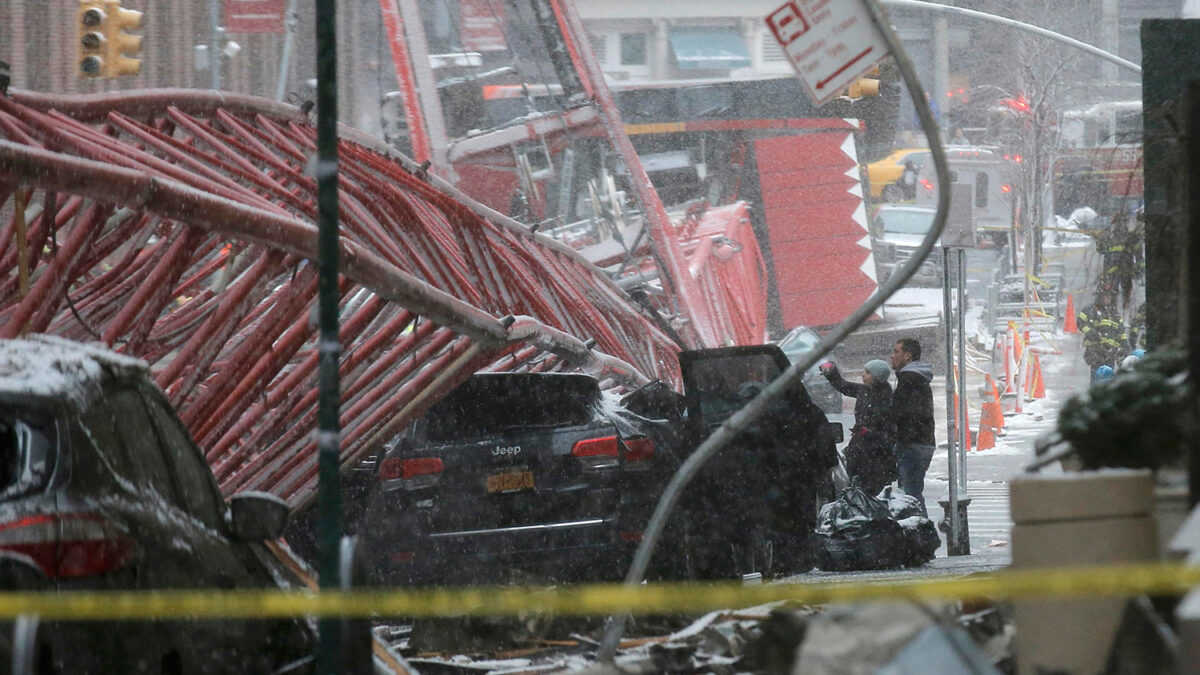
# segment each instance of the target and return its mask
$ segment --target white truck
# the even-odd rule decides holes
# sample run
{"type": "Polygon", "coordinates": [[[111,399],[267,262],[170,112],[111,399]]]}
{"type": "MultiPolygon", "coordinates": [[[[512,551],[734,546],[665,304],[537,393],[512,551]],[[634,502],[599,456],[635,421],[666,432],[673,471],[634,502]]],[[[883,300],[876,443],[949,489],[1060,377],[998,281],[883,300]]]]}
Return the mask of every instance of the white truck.
{"type": "MultiPolygon", "coordinates": [[[[972,205],[974,221],[980,235],[990,235],[997,246],[1005,242],[1004,234],[1011,231],[1015,215],[1015,201],[1014,196],[1018,183],[1021,158],[1002,154],[998,149],[980,146],[947,146],[945,150],[949,166],[951,182],[970,184],[973,193],[972,205]]],[[[916,205],[936,208],[939,188],[933,162],[926,162],[922,167],[916,191],[916,205]]],[[[981,245],[986,246],[986,236],[981,236],[981,245]]]]}

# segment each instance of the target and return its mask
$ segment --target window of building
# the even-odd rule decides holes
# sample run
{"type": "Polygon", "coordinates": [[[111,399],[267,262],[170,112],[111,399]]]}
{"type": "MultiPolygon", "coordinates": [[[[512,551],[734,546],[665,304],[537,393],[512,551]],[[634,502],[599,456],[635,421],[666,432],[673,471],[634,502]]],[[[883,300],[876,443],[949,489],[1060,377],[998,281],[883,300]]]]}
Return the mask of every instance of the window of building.
{"type": "Polygon", "coordinates": [[[770,32],[763,32],[761,35],[761,50],[763,63],[786,63],[786,57],[780,44],[770,32]]]}
{"type": "Polygon", "coordinates": [[[1140,109],[1131,111],[1118,111],[1115,115],[1115,144],[1141,143],[1143,134],[1142,121],[1142,113],[1140,109]]]}
{"type": "Polygon", "coordinates": [[[608,36],[604,34],[598,35],[588,34],[596,61],[603,67],[608,64],[608,36]]]}
{"type": "Polygon", "coordinates": [[[982,208],[987,206],[988,201],[989,178],[987,172],[979,172],[976,174],[975,187],[975,202],[976,206],[982,208]]]}
{"type": "Polygon", "coordinates": [[[620,65],[626,66],[630,65],[635,66],[647,65],[647,36],[643,33],[622,33],[620,36],[620,65]]]}

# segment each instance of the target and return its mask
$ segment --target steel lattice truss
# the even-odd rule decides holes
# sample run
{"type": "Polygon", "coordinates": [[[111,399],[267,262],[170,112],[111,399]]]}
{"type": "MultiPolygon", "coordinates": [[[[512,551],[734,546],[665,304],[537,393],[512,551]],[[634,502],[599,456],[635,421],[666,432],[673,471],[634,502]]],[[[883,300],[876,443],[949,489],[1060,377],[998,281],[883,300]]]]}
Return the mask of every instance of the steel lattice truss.
{"type": "MultiPolygon", "coordinates": [[[[0,101],[0,314],[0,338],[42,332],[85,341],[97,340],[145,360],[208,458],[225,493],[265,489],[300,505],[314,494],[316,482],[316,199],[309,158],[315,154],[315,131],[300,110],[259,99],[188,90],[159,90],[95,96],[53,97],[20,92],[0,101]]],[[[606,386],[629,387],[657,377],[678,384],[676,347],[605,275],[568,249],[429,182],[411,163],[346,130],[339,147],[342,243],[342,454],[345,467],[374,449],[476,370],[585,370],[605,379],[606,386]]]]}

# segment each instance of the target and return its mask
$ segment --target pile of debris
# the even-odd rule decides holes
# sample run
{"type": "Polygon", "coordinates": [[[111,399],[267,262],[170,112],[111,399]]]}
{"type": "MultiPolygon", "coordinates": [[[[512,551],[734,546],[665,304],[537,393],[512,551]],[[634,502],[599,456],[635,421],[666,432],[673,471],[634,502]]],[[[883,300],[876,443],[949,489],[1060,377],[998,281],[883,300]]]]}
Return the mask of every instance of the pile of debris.
{"type": "Polygon", "coordinates": [[[602,625],[592,619],[590,631],[573,631],[584,619],[554,620],[541,638],[530,638],[531,619],[480,619],[440,620],[425,630],[411,631],[411,627],[379,627],[375,631],[406,657],[410,670],[426,674],[504,674],[579,671],[601,675],[653,673],[863,673],[1013,673],[1010,643],[1014,632],[1006,613],[996,607],[951,605],[935,607],[903,603],[821,607],[803,607],[781,602],[745,609],[715,611],[684,624],[679,617],[641,617],[630,627],[643,634],[675,624],[682,627],[662,634],[623,639],[613,665],[594,662],[602,625]],[[438,640],[462,640],[475,651],[421,651],[419,633],[438,634],[438,640]],[[486,649],[479,640],[496,637],[506,625],[511,638],[486,649]]]}

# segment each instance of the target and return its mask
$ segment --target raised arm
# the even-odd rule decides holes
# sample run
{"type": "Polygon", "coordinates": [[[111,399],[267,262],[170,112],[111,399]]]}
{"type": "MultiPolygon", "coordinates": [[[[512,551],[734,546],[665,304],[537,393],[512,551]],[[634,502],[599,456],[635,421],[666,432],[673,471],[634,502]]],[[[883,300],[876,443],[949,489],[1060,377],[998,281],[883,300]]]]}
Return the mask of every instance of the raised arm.
{"type": "Polygon", "coordinates": [[[831,362],[829,362],[820,366],[820,371],[830,383],[833,388],[844,395],[856,398],[867,391],[867,386],[863,384],[849,382],[842,377],[836,365],[831,362]]]}

